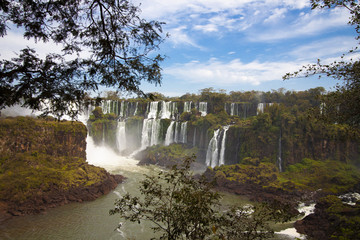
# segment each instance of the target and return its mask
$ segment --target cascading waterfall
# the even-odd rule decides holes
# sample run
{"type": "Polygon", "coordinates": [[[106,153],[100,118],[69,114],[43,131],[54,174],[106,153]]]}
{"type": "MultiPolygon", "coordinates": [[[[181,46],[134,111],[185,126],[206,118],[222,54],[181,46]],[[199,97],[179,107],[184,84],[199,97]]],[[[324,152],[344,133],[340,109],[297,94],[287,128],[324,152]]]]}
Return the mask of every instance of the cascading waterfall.
{"type": "Polygon", "coordinates": [[[199,102],[199,111],[201,114],[201,116],[206,116],[207,114],[207,102],[199,102]]]}
{"type": "Polygon", "coordinates": [[[184,108],[183,112],[191,112],[191,106],[192,102],[191,101],[189,102],[184,102],[184,108]]]}
{"type": "Polygon", "coordinates": [[[125,122],[119,121],[117,125],[117,131],[116,138],[117,148],[119,152],[120,152],[126,149],[126,137],[125,126],[125,122]]]}
{"type": "Polygon", "coordinates": [[[101,107],[104,114],[112,113],[111,112],[111,102],[113,101],[109,100],[102,100],[101,103],[101,107]]]}
{"type": "Polygon", "coordinates": [[[175,119],[175,116],[177,112],[177,107],[176,102],[169,102],[161,101],[161,105],[160,118],[163,119],[175,119]]]}
{"type": "Polygon", "coordinates": [[[181,123],[180,134],[180,142],[183,143],[187,143],[187,122],[183,122],[181,123]]]}
{"type": "Polygon", "coordinates": [[[223,129],[224,129],[221,144],[220,156],[219,165],[224,165],[225,163],[225,156],[226,140],[226,134],[229,128],[229,126],[224,126],[223,129]]]}
{"type": "Polygon", "coordinates": [[[141,149],[147,149],[145,148],[153,145],[157,145],[159,143],[160,123],[160,119],[144,119],[143,124],[141,142],[141,149]]]}
{"type": "Polygon", "coordinates": [[[282,135],[280,130],[279,142],[278,157],[278,164],[279,172],[282,172],[282,145],[281,147],[282,143],[281,145],[282,139],[282,135]]]}
{"type": "Polygon", "coordinates": [[[120,107],[120,111],[119,116],[120,118],[124,118],[125,116],[125,101],[122,101],[120,107]]]}
{"type": "Polygon", "coordinates": [[[273,106],[274,103],[258,103],[257,110],[257,115],[261,113],[264,113],[264,110],[266,106],[270,106],[269,107],[273,106]]]}
{"type": "Polygon", "coordinates": [[[136,102],[135,110],[133,115],[136,116],[138,113],[138,102],[136,102]]]}
{"type": "Polygon", "coordinates": [[[173,131],[175,131],[174,138],[173,142],[178,143],[179,141],[179,125],[180,127],[179,122],[176,122],[175,126],[175,130],[173,131]]]}
{"type": "Polygon", "coordinates": [[[197,130],[195,127],[194,131],[193,140],[193,147],[197,146],[196,145],[196,134],[197,130]]]}
{"type": "Polygon", "coordinates": [[[218,129],[214,131],[214,134],[212,138],[209,143],[206,156],[206,165],[209,166],[213,167],[223,165],[225,164],[225,160],[226,140],[226,134],[230,126],[223,126],[222,129],[218,129]]]}
{"type": "Polygon", "coordinates": [[[158,108],[158,102],[150,102],[148,105],[148,113],[147,118],[150,119],[152,118],[155,119],[157,118],[158,108]]]}
{"type": "Polygon", "coordinates": [[[218,165],[219,155],[218,139],[219,135],[220,129],[218,129],[214,131],[214,134],[212,138],[209,143],[206,156],[206,165],[209,166],[214,167],[218,165]]]}
{"type": "Polygon", "coordinates": [[[238,115],[238,105],[235,103],[231,103],[230,114],[231,116],[238,115]]]}
{"type": "Polygon", "coordinates": [[[265,104],[263,103],[258,103],[257,110],[257,115],[264,112],[264,110],[265,104]]]}
{"type": "Polygon", "coordinates": [[[171,121],[171,122],[167,130],[165,140],[165,146],[167,146],[174,142],[174,125],[175,121],[171,121]]]}

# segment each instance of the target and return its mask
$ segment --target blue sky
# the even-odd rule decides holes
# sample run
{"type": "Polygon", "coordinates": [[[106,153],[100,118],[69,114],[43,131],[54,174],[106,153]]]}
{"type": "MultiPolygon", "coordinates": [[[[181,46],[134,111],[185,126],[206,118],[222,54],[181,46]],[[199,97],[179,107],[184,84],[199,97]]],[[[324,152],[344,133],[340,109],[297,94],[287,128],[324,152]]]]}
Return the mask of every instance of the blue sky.
{"type": "MultiPolygon", "coordinates": [[[[268,91],[275,89],[284,88],[288,90],[303,90],[323,85],[329,91],[336,83],[334,79],[300,78],[283,81],[282,77],[285,73],[295,71],[305,64],[316,62],[319,57],[324,62],[331,62],[353,47],[357,45],[355,38],[356,34],[354,27],[347,25],[349,14],[347,10],[340,8],[329,10],[311,10],[309,1],[305,0],[148,0],[132,0],[136,5],[141,4],[142,16],[148,20],[156,20],[165,22],[164,31],[169,33],[170,37],[160,46],[160,53],[167,56],[162,64],[163,72],[163,81],[161,86],[156,86],[143,83],[140,88],[146,92],[159,92],[167,96],[180,96],[186,93],[197,93],[201,89],[211,87],[215,89],[224,89],[228,92],[253,90],[268,91]]],[[[33,47],[35,45],[24,40],[20,33],[10,31],[7,36],[0,40],[1,47],[0,51],[1,57],[9,57],[17,51],[27,45],[33,47]]],[[[41,50],[46,51],[50,48],[41,46],[38,50],[41,57],[41,50]]],[[[51,49],[55,50],[58,46],[53,45],[51,49]]]]}
{"type": "Polygon", "coordinates": [[[168,56],[162,65],[163,69],[163,83],[160,88],[143,83],[143,89],[147,91],[156,91],[168,96],[178,96],[187,92],[196,93],[201,89],[209,87],[230,91],[255,90],[267,91],[283,87],[289,90],[303,90],[323,85],[329,91],[336,83],[334,79],[300,78],[283,81],[282,77],[285,73],[297,70],[305,64],[316,62],[319,57],[324,62],[331,62],[358,44],[355,39],[356,34],[354,27],[347,25],[349,14],[347,10],[341,8],[329,10],[311,10],[309,1],[305,0],[179,0],[175,1],[161,0],[140,0],[135,3],[141,3],[142,16],[148,19],[153,19],[166,22],[164,30],[170,33],[170,37],[161,47],[160,52],[168,56]]]}

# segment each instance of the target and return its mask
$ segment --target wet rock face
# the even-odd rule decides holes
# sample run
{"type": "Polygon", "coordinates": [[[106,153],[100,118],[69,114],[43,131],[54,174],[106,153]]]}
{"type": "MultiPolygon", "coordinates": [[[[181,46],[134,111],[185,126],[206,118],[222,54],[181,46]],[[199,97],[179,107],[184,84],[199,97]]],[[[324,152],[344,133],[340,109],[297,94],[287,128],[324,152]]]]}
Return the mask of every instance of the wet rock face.
{"type": "Polygon", "coordinates": [[[86,164],[86,139],[87,131],[85,126],[79,122],[58,122],[50,120],[38,120],[27,117],[12,118],[0,119],[0,222],[12,216],[39,213],[50,207],[54,207],[71,202],[79,202],[93,200],[100,196],[108,193],[113,189],[123,180],[122,176],[109,174],[105,169],[86,164]]]}

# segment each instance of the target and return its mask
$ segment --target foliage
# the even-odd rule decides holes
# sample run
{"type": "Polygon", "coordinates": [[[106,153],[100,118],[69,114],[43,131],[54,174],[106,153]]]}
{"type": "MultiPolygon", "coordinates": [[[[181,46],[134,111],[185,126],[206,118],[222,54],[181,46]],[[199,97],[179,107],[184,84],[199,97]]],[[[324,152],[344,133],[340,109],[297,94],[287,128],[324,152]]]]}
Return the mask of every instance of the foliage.
{"type": "Polygon", "coordinates": [[[11,156],[3,154],[0,158],[1,173],[0,171],[0,200],[21,203],[35,196],[41,192],[48,192],[57,189],[64,191],[81,186],[89,186],[100,182],[106,177],[106,170],[86,164],[85,159],[74,157],[58,157],[34,151],[33,152],[19,153],[11,156]]]}
{"type": "Polygon", "coordinates": [[[21,203],[51,190],[58,190],[65,191],[75,187],[84,186],[89,186],[101,182],[105,177],[107,173],[104,169],[88,165],[85,160],[85,141],[87,132],[85,126],[81,123],[72,122],[66,121],[62,122],[58,122],[51,118],[43,119],[36,119],[27,117],[12,118],[0,119],[0,201],[10,201],[16,203],[21,203]]]}
{"type": "Polygon", "coordinates": [[[11,60],[0,60],[0,109],[17,104],[33,109],[40,110],[45,114],[52,113],[59,117],[66,114],[75,117],[80,109],[87,91],[96,91],[100,86],[109,87],[116,87],[118,91],[134,92],[140,95],[145,95],[139,88],[141,81],[157,84],[161,83],[160,63],[164,58],[160,55],[152,54],[164,39],[162,35],[162,22],[148,21],[139,17],[140,8],[131,4],[128,0],[115,1],[111,0],[99,0],[83,1],[79,0],[41,1],[30,0],[26,1],[7,1],[1,1],[0,8],[0,36],[5,37],[10,26],[15,26],[23,29],[23,36],[27,39],[32,39],[38,42],[54,42],[62,47],[62,54],[49,52],[44,59],[40,58],[34,49],[26,48],[21,50],[19,55],[11,60]],[[89,54],[80,53],[89,50],[89,54]]]}
{"type": "Polygon", "coordinates": [[[284,183],[283,187],[290,184],[288,183],[292,181],[292,186],[301,189],[314,191],[320,189],[325,192],[335,193],[336,194],[354,190],[360,181],[360,170],[352,165],[343,163],[336,161],[317,161],[305,158],[299,163],[289,166],[288,167],[285,172],[280,174],[280,181],[284,183]]]}
{"type": "MultiPolygon", "coordinates": [[[[360,128],[360,106],[358,103],[360,100],[360,82],[359,77],[360,71],[360,63],[358,57],[351,55],[357,52],[357,48],[352,49],[347,53],[342,56],[340,61],[335,61],[329,64],[323,64],[319,58],[317,63],[304,66],[300,70],[293,73],[288,73],[282,77],[288,79],[293,77],[304,76],[306,77],[314,75],[332,77],[342,81],[342,83],[336,86],[336,91],[322,97],[325,110],[320,116],[323,120],[330,122],[345,123],[356,128],[360,128]],[[346,59],[350,57],[350,61],[346,59]]],[[[351,16],[348,23],[354,26],[358,35],[355,39],[360,40],[360,6],[357,0],[311,0],[312,8],[331,8],[342,7],[348,9],[351,16]]]]}
{"type": "Polygon", "coordinates": [[[156,164],[162,166],[171,167],[171,166],[180,164],[185,158],[190,157],[196,154],[198,149],[194,148],[189,149],[185,148],[182,144],[171,144],[168,146],[163,146],[157,145],[149,147],[145,150],[144,151],[141,163],[152,164],[156,164]]]}
{"type": "Polygon", "coordinates": [[[246,163],[251,163],[249,164],[222,165],[214,168],[214,172],[222,172],[228,181],[233,181],[244,184],[255,184],[264,187],[275,184],[277,180],[278,176],[278,172],[274,164],[271,163],[259,162],[258,159],[247,158],[243,161],[246,163]]]}
{"type": "Polygon", "coordinates": [[[235,182],[239,184],[247,184],[260,186],[263,188],[272,187],[288,191],[300,190],[303,191],[315,191],[320,189],[324,192],[337,194],[349,191],[355,191],[360,181],[360,170],[352,165],[330,160],[324,161],[317,161],[306,158],[299,163],[288,166],[284,172],[279,173],[277,169],[273,163],[266,162],[266,159],[251,158],[244,158],[241,164],[227,165],[218,166],[213,169],[219,180],[225,179],[228,181],[235,182]]]}
{"type": "Polygon", "coordinates": [[[144,198],[132,197],[128,194],[116,201],[114,209],[109,212],[112,214],[120,214],[121,217],[132,222],[150,221],[154,224],[153,228],[154,232],[159,232],[162,234],[160,239],[178,239],[184,237],[187,239],[202,239],[211,233],[210,225],[216,222],[214,211],[220,197],[217,193],[211,191],[209,185],[202,181],[195,181],[189,171],[191,160],[189,157],[179,169],[175,165],[169,172],[163,171],[159,172],[156,176],[146,176],[146,179],[141,182],[140,191],[144,198]]]}
{"type": "Polygon", "coordinates": [[[202,178],[194,178],[190,171],[190,163],[195,160],[191,158],[186,158],[181,166],[174,166],[170,171],[161,171],[153,176],[146,176],[146,179],[141,182],[140,189],[142,197],[133,197],[127,194],[115,202],[115,208],[110,210],[110,214],[119,214],[121,218],[133,222],[141,223],[143,221],[148,221],[152,223],[154,232],[160,233],[160,239],[263,239],[266,237],[272,236],[273,232],[268,226],[267,221],[281,219],[281,216],[274,214],[270,214],[270,208],[260,207],[253,208],[248,206],[234,208],[224,211],[219,211],[220,195],[211,190],[211,185],[202,178]]]}

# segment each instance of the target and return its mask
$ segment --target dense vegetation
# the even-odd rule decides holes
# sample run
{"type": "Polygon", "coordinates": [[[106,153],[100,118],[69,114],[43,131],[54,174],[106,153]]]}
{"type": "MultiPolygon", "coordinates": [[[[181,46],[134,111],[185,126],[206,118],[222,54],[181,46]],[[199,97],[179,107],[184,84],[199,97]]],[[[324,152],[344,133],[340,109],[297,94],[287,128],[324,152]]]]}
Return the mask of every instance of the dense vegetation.
{"type": "MultiPolygon", "coordinates": [[[[109,175],[104,169],[90,165],[86,163],[86,137],[87,131],[84,125],[79,122],[58,122],[53,119],[36,119],[28,117],[19,117],[15,118],[0,118],[0,201],[5,202],[12,208],[16,209],[23,208],[24,213],[30,213],[39,211],[44,205],[54,203],[61,204],[61,201],[77,201],[84,200],[84,196],[80,196],[82,193],[76,189],[88,188],[88,192],[92,186],[99,185],[103,182],[109,179],[109,175]],[[66,194],[71,191],[74,195],[72,199],[66,194]],[[56,200],[52,199],[55,195],[56,200]]],[[[86,196],[85,199],[93,199],[92,197],[86,196]]]]}

